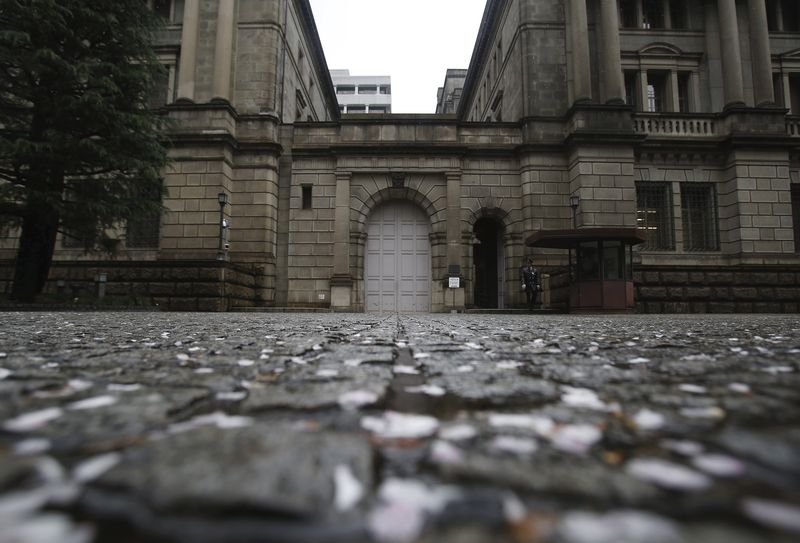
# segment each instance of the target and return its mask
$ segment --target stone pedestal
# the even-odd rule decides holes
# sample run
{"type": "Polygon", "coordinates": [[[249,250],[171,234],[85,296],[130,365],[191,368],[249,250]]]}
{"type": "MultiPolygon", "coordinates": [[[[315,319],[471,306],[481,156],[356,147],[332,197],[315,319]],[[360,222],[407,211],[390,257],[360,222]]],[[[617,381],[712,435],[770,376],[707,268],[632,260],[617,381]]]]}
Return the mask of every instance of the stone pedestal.
{"type": "Polygon", "coordinates": [[[353,281],[351,277],[347,276],[334,276],[330,282],[330,306],[333,311],[353,311],[352,300],[353,281]]]}

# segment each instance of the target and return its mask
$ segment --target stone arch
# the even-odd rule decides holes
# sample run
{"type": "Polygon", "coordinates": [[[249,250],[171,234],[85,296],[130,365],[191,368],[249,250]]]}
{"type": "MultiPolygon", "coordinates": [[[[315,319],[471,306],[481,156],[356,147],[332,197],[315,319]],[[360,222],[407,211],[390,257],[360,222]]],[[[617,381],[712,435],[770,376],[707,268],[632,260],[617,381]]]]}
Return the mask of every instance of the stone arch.
{"type": "MultiPolygon", "coordinates": [[[[408,174],[404,176],[393,175],[389,172],[374,174],[354,174],[352,178],[355,182],[351,194],[351,254],[353,258],[351,265],[356,283],[356,307],[362,310],[366,309],[366,289],[364,273],[366,260],[367,230],[368,222],[372,213],[383,205],[395,202],[407,202],[420,209],[430,222],[431,278],[437,278],[443,275],[446,268],[446,188],[444,174],[408,174]]],[[[431,303],[431,309],[435,311],[440,309],[439,297],[434,294],[431,303]]],[[[438,289],[438,283],[434,281],[433,289],[438,289]]]]}
{"type": "Polygon", "coordinates": [[[431,221],[431,234],[444,234],[446,227],[446,206],[442,205],[438,207],[429,199],[427,195],[416,189],[411,187],[395,188],[389,185],[367,195],[365,199],[361,200],[359,205],[353,208],[354,215],[351,217],[355,223],[352,231],[359,234],[364,234],[368,218],[371,212],[382,204],[393,201],[405,201],[413,203],[420,207],[431,221]]]}
{"type": "Polygon", "coordinates": [[[467,293],[468,304],[478,307],[482,306],[503,308],[514,307],[517,303],[516,275],[517,263],[524,250],[520,242],[523,236],[522,227],[524,223],[520,209],[508,209],[508,199],[497,199],[493,197],[475,199],[473,205],[466,209],[464,239],[465,237],[465,275],[470,286],[467,293]],[[497,256],[498,269],[492,280],[498,282],[496,290],[490,289],[492,297],[496,296],[497,304],[486,304],[479,299],[481,275],[476,258],[481,251],[476,246],[478,239],[476,228],[484,218],[496,222],[502,235],[497,241],[500,252],[497,256]]]}

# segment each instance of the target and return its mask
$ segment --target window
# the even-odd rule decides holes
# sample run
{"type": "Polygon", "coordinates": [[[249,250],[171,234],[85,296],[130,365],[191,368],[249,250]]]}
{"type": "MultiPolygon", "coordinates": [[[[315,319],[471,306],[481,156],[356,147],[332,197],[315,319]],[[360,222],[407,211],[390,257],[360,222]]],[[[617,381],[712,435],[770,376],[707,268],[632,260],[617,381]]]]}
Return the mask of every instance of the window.
{"type": "Polygon", "coordinates": [[[369,107],[369,112],[372,113],[387,113],[387,106],[375,105],[369,107]]]}
{"type": "Polygon", "coordinates": [[[800,184],[791,184],[791,193],[792,213],[794,233],[794,240],[795,252],[800,253],[800,184]]]}
{"type": "Polygon", "coordinates": [[[634,110],[640,110],[637,97],[638,93],[637,91],[638,85],[638,72],[634,71],[625,71],[624,76],[626,99],[626,104],[633,106],[634,110]]]}
{"type": "Polygon", "coordinates": [[[794,73],[789,75],[789,101],[786,106],[790,107],[792,116],[800,114],[800,73],[794,73]]]}
{"type": "Polygon", "coordinates": [[[389,95],[391,94],[391,87],[386,85],[382,85],[379,90],[380,94],[389,95]]]}
{"type": "Polygon", "coordinates": [[[168,21],[172,20],[171,19],[171,8],[172,0],[153,0],[153,11],[160,17],[168,21]]]}
{"type": "Polygon", "coordinates": [[[336,91],[337,94],[355,94],[355,86],[341,85],[342,86],[337,86],[336,91]]]}
{"type": "Polygon", "coordinates": [[[767,0],[767,17],[768,29],[771,31],[782,31],[795,32],[800,31],[800,7],[796,0],[767,0]]]}
{"type": "Polygon", "coordinates": [[[674,250],[675,246],[673,233],[672,196],[670,184],[653,182],[636,182],[637,206],[637,228],[645,234],[646,241],[642,248],[649,251],[674,250]]]}
{"type": "Polygon", "coordinates": [[[154,78],[147,102],[147,107],[151,109],[159,109],[172,101],[170,94],[170,70],[168,66],[162,65],[161,68],[154,78]]]}
{"type": "Polygon", "coordinates": [[[715,192],[713,184],[697,183],[681,183],[681,196],[683,235],[683,246],[685,251],[714,251],[719,249],[716,200],[715,192]]]}
{"type": "Polygon", "coordinates": [[[648,99],[647,108],[647,112],[662,112],[666,110],[667,73],[663,72],[648,72],[647,77],[648,82],[647,87],[647,95],[648,99]]]}
{"type": "Polygon", "coordinates": [[[783,0],[782,5],[782,18],[783,26],[782,30],[786,31],[795,32],[800,31],[800,6],[798,6],[797,0],[783,0]]]}
{"type": "Polygon", "coordinates": [[[301,209],[312,209],[312,185],[301,185],[301,209]]]}
{"type": "Polygon", "coordinates": [[[661,0],[643,0],[643,16],[642,27],[645,28],[660,29],[665,28],[664,13],[664,5],[661,0]]]}
{"type": "Polygon", "coordinates": [[[623,28],[635,28],[639,27],[636,16],[636,4],[635,0],[620,0],[619,6],[620,10],[620,23],[623,28]]]}
{"type": "Polygon", "coordinates": [[[347,113],[366,113],[366,106],[364,105],[349,105],[351,106],[347,106],[347,113]]]}
{"type": "Polygon", "coordinates": [[[671,28],[676,29],[685,29],[689,28],[688,21],[687,6],[685,0],[671,0],[669,5],[670,9],[671,28]]]}
{"type": "Polygon", "coordinates": [[[377,92],[377,87],[375,86],[359,86],[358,89],[358,94],[376,94],[377,92]]]}

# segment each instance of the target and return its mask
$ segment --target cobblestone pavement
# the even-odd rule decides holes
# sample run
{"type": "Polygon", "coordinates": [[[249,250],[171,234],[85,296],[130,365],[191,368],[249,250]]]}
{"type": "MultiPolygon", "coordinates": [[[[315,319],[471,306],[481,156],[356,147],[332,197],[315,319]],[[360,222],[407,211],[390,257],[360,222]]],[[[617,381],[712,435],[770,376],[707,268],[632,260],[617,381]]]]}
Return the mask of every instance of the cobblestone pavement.
{"type": "Polygon", "coordinates": [[[0,542],[72,543],[99,542],[432,542],[719,543],[799,541],[800,530],[800,316],[625,316],[79,313],[0,313],[0,542]]]}

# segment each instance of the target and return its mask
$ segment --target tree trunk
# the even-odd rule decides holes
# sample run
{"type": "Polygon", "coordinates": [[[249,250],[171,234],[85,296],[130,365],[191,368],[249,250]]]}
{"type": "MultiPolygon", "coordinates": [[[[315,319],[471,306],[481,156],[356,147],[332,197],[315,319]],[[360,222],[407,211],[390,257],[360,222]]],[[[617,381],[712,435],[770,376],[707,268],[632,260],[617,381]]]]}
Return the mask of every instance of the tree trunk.
{"type": "Polygon", "coordinates": [[[23,220],[18,250],[15,265],[14,280],[11,295],[11,299],[23,302],[32,302],[42,291],[48,277],[55,245],[58,225],[58,216],[55,211],[45,206],[31,206],[32,208],[23,220]]]}

